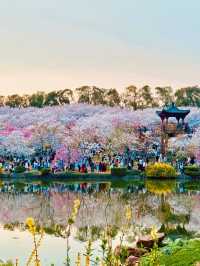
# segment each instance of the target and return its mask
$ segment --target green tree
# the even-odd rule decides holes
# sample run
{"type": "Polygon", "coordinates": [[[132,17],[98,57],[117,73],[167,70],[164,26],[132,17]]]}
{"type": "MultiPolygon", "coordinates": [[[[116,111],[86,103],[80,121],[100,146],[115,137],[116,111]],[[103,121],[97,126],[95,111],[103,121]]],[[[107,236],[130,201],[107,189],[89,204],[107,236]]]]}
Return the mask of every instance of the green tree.
{"type": "Polygon", "coordinates": [[[30,106],[30,101],[29,100],[30,96],[26,94],[22,96],[22,106],[25,108],[30,106]]]}
{"type": "Polygon", "coordinates": [[[84,103],[97,105],[99,104],[103,104],[105,103],[104,99],[105,95],[105,89],[99,88],[95,86],[83,86],[81,87],[76,89],[76,92],[78,96],[78,103],[84,103]]]}
{"type": "Polygon", "coordinates": [[[50,92],[46,95],[44,103],[44,105],[48,106],[52,106],[59,105],[59,99],[58,92],[54,91],[53,91],[51,92],[50,92]]]}
{"type": "Polygon", "coordinates": [[[5,101],[5,105],[6,105],[13,108],[18,107],[22,107],[23,105],[22,106],[23,102],[23,97],[16,94],[11,95],[7,96],[6,100],[5,101]]]}
{"type": "Polygon", "coordinates": [[[105,104],[111,107],[118,106],[120,105],[121,101],[120,95],[119,94],[117,90],[113,88],[110,89],[105,92],[105,104]]]}
{"type": "Polygon", "coordinates": [[[127,87],[126,86],[123,96],[122,95],[123,100],[122,100],[124,105],[126,106],[124,107],[132,108],[134,110],[138,110],[136,109],[140,108],[141,100],[141,96],[139,90],[136,86],[132,85],[131,85],[127,87]]]}
{"type": "Polygon", "coordinates": [[[95,105],[104,104],[105,104],[105,96],[106,90],[102,88],[99,88],[95,86],[93,88],[92,86],[91,99],[91,103],[95,105]]]}
{"type": "Polygon", "coordinates": [[[155,89],[158,99],[158,100],[160,104],[160,105],[164,106],[162,105],[169,105],[173,100],[173,89],[170,87],[156,87],[155,89]]]}
{"type": "Polygon", "coordinates": [[[141,105],[142,109],[144,108],[157,107],[158,105],[155,101],[152,95],[151,87],[147,85],[143,87],[142,87],[139,92],[141,101],[141,105]]]}
{"type": "Polygon", "coordinates": [[[77,94],[78,98],[78,103],[84,103],[91,104],[91,102],[92,90],[90,86],[84,86],[80,87],[75,89],[77,90],[75,90],[77,94]]]}
{"type": "Polygon", "coordinates": [[[30,106],[42,108],[44,105],[46,96],[44,92],[38,92],[33,94],[32,94],[29,99],[30,103],[30,106]]]}
{"type": "Polygon", "coordinates": [[[65,104],[69,104],[74,101],[74,97],[73,92],[71,89],[66,89],[58,91],[58,96],[59,104],[61,105],[65,104]]]}
{"type": "Polygon", "coordinates": [[[0,96],[0,107],[3,107],[5,104],[5,97],[4,96],[0,96]]]}
{"type": "Polygon", "coordinates": [[[176,91],[175,94],[176,104],[179,106],[195,106],[200,107],[200,88],[197,86],[193,86],[195,87],[188,87],[182,88],[176,91]]]}

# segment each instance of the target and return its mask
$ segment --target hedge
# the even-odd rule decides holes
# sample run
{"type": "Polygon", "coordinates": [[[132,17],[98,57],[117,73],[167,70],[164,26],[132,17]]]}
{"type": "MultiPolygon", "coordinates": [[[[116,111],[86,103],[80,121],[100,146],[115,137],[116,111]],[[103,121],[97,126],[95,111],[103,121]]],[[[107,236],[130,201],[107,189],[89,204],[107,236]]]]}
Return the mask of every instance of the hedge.
{"type": "Polygon", "coordinates": [[[48,175],[51,171],[51,169],[49,168],[42,168],[41,167],[40,172],[42,176],[48,175]]]}
{"type": "Polygon", "coordinates": [[[184,173],[189,176],[194,177],[200,177],[200,167],[199,167],[195,165],[188,165],[190,166],[186,166],[184,169],[184,173]]]}
{"type": "Polygon", "coordinates": [[[114,176],[126,176],[127,172],[127,168],[119,168],[113,167],[115,168],[111,168],[111,175],[114,176]]]}
{"type": "Polygon", "coordinates": [[[27,169],[23,166],[16,166],[15,170],[13,171],[16,173],[24,173],[26,170],[27,169]]]}

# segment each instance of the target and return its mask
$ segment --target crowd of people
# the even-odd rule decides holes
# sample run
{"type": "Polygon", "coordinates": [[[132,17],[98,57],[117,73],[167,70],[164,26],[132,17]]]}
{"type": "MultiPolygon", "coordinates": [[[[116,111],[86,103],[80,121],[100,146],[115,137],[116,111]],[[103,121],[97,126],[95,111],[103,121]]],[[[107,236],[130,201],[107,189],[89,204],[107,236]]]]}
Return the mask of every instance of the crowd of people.
{"type": "MultiPolygon", "coordinates": [[[[68,170],[74,172],[86,173],[90,172],[92,173],[94,172],[103,173],[107,172],[110,168],[115,167],[123,167],[125,166],[124,162],[118,159],[110,161],[104,160],[98,161],[94,161],[88,158],[81,161],[70,163],[67,167],[66,165],[62,160],[55,162],[54,161],[49,159],[50,158],[36,158],[32,160],[19,159],[13,158],[15,159],[0,159],[0,169],[3,169],[5,172],[14,173],[17,167],[23,167],[26,172],[29,172],[33,170],[39,170],[45,168],[45,169],[49,169],[54,173],[62,171],[66,171],[68,170]]],[[[128,167],[128,168],[132,168],[132,166],[129,162],[128,167]]]]}
{"type": "Polygon", "coordinates": [[[37,157],[30,159],[19,158],[11,157],[7,157],[5,158],[0,158],[0,169],[2,169],[7,172],[11,172],[9,173],[15,172],[15,169],[18,167],[23,167],[25,170],[26,171],[38,170],[42,168],[51,168],[52,160],[52,158],[50,157],[37,157]]]}
{"type": "MultiPolygon", "coordinates": [[[[55,155],[53,152],[52,154],[43,156],[36,156],[30,159],[12,157],[0,158],[0,170],[9,173],[17,173],[16,169],[21,169],[23,170],[18,172],[30,172],[34,170],[49,169],[50,172],[55,173],[63,171],[67,171],[85,173],[103,173],[108,172],[111,168],[118,167],[123,168],[125,167],[130,170],[136,168],[141,171],[145,171],[147,165],[153,161],[156,162],[167,162],[167,157],[164,157],[160,154],[158,154],[153,158],[139,156],[133,157],[132,153],[116,154],[112,155],[103,154],[97,158],[88,156],[83,157],[81,160],[73,162],[66,164],[64,160],[55,160],[55,155]]],[[[182,173],[185,166],[191,164],[195,164],[196,162],[194,157],[189,157],[184,160],[173,159],[170,163],[181,173],[182,173]]]]}
{"type": "Polygon", "coordinates": [[[47,156],[37,156],[31,159],[19,158],[12,157],[0,158],[0,169],[6,172],[13,173],[15,172],[16,168],[20,167],[24,168],[24,171],[29,172],[33,170],[39,170],[44,168],[49,169],[54,173],[61,171],[68,171],[66,170],[73,171],[83,173],[94,172],[103,173],[107,172],[110,168],[115,167],[123,167],[127,166],[129,168],[133,168],[133,161],[128,162],[127,158],[123,155],[116,155],[112,157],[104,154],[102,157],[97,160],[90,157],[85,157],[78,161],[72,162],[68,164],[65,163],[64,160],[60,160],[54,161],[54,154],[47,156]]]}

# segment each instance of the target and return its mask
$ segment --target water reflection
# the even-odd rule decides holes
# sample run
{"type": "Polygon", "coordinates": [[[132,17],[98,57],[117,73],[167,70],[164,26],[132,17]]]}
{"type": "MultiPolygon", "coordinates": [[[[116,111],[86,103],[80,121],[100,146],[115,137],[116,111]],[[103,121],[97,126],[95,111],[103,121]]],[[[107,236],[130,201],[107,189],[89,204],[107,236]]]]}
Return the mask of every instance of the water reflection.
{"type": "MultiPolygon", "coordinates": [[[[5,181],[0,181],[0,222],[5,230],[16,232],[21,236],[26,229],[24,223],[25,219],[29,216],[34,217],[39,226],[44,227],[46,233],[57,238],[56,242],[63,241],[64,233],[64,229],[72,209],[74,200],[78,197],[81,201],[81,205],[79,213],[73,229],[73,239],[75,247],[84,247],[80,243],[90,239],[94,241],[98,240],[106,225],[110,226],[113,236],[117,236],[125,225],[125,209],[127,205],[130,205],[133,211],[133,216],[131,229],[128,233],[126,239],[132,243],[137,236],[147,231],[152,225],[156,225],[174,238],[182,235],[186,236],[199,233],[200,227],[200,182],[196,181],[175,181],[135,180],[133,181],[92,182],[76,183],[50,182],[27,182],[17,181],[13,182],[5,181]]],[[[55,261],[59,265],[61,258],[59,258],[59,262],[55,261]]],[[[47,262],[50,263],[46,257],[47,262]]]]}

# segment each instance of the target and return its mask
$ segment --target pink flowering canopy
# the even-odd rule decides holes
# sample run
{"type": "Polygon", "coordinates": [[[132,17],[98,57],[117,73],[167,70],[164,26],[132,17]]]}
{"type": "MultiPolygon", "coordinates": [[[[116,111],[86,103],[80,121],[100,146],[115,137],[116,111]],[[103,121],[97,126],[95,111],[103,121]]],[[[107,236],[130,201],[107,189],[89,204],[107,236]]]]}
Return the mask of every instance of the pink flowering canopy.
{"type": "MultiPolygon", "coordinates": [[[[114,107],[96,106],[84,104],[74,104],[70,105],[40,108],[14,108],[4,107],[0,108],[0,156],[12,155],[30,157],[38,150],[40,150],[47,146],[56,152],[56,157],[61,158],[65,161],[77,160],[82,154],[95,145],[100,148],[100,146],[118,152],[122,152],[125,147],[133,148],[139,144],[137,132],[139,127],[146,127],[152,130],[159,126],[160,121],[159,117],[155,114],[156,109],[152,108],[143,110],[133,111],[124,108],[114,107]]],[[[200,112],[198,108],[191,108],[191,112],[187,118],[187,122],[197,129],[191,141],[199,147],[199,132],[198,128],[200,124],[200,112]]]]}

